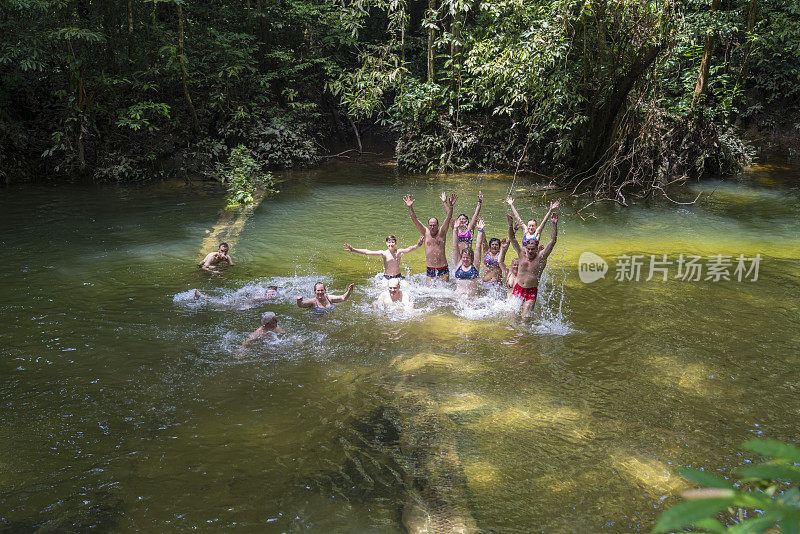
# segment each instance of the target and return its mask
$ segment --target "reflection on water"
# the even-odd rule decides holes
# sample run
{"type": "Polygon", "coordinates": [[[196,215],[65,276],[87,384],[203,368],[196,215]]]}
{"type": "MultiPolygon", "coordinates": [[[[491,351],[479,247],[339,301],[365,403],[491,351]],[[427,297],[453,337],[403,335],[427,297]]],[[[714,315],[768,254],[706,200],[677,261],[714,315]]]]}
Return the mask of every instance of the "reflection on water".
{"type": "MultiPolygon", "coordinates": [[[[503,237],[508,176],[458,175],[439,182],[394,175],[391,168],[366,166],[341,170],[287,173],[282,193],[263,202],[247,220],[232,253],[236,266],[214,275],[195,269],[200,243],[215,224],[224,201],[207,186],[164,183],[142,187],[38,187],[7,191],[3,198],[4,248],[16,267],[0,272],[4,321],[0,333],[0,530],[230,530],[390,532],[461,528],[503,532],[644,532],[685,483],[674,475],[675,465],[703,466],[727,476],[741,461],[738,444],[753,435],[793,441],[795,416],[800,415],[798,348],[800,197],[796,169],[756,169],[730,181],[709,181],[669,194],[683,201],[704,192],[698,205],[680,206],[657,200],[627,209],[599,204],[585,221],[572,213],[583,205],[563,198],[558,241],[542,283],[533,322],[520,322],[501,287],[482,287],[474,300],[459,298],[453,284],[426,285],[422,250],[405,256],[402,289],[414,299],[414,310],[376,313],[372,304],[386,286],[379,260],[341,251],[342,242],[377,250],[391,232],[404,247],[419,238],[400,197],[411,192],[419,218],[444,215],[437,196],[442,185],[459,193],[457,212],[470,211],[478,190],[484,191],[488,237],[503,237]],[[615,282],[612,276],[584,285],[577,276],[578,257],[587,250],[610,260],[620,254],[763,255],[758,282],[615,282]],[[317,280],[339,295],[354,281],[353,297],[320,318],[296,306],[296,296],[311,297],[317,280]],[[239,348],[266,309],[276,312],[286,335],[239,348]],[[259,301],[270,284],[280,287],[276,300],[259,301]],[[197,300],[194,288],[210,298],[197,300]]],[[[544,214],[545,200],[537,198],[534,211],[517,202],[523,216],[544,214]]]]}

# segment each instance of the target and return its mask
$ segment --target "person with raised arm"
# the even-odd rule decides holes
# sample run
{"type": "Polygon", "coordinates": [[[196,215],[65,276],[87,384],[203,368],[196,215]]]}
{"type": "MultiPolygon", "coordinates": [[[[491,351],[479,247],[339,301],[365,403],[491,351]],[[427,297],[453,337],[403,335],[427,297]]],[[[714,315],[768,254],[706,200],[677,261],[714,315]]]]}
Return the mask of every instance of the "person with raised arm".
{"type": "Polygon", "coordinates": [[[323,314],[334,309],[334,304],[343,302],[347,300],[351,294],[355,284],[351,283],[343,295],[328,295],[326,287],[323,282],[317,282],[314,286],[315,297],[311,299],[305,299],[301,296],[296,296],[297,306],[303,308],[312,308],[314,313],[323,314]]]}
{"type": "Polygon", "coordinates": [[[546,265],[547,260],[557,240],[557,227],[558,217],[557,213],[553,212],[550,219],[552,223],[552,232],[551,239],[545,247],[539,247],[538,242],[531,240],[522,250],[516,239],[514,229],[514,221],[508,214],[509,238],[511,243],[519,255],[519,265],[515,284],[512,293],[514,297],[522,299],[521,308],[523,318],[529,318],[535,305],[541,275],[546,265]]]}
{"type": "Polygon", "coordinates": [[[456,220],[457,224],[456,228],[454,231],[458,238],[459,246],[459,255],[466,248],[472,248],[473,234],[481,209],[483,198],[482,192],[479,190],[478,197],[478,201],[472,219],[469,219],[466,214],[460,214],[456,220]]]}
{"type": "Polygon", "coordinates": [[[424,241],[424,237],[420,237],[417,243],[404,249],[396,249],[397,238],[390,234],[386,239],[387,250],[380,251],[376,251],[365,249],[358,249],[353,247],[347,243],[344,243],[344,248],[348,251],[371,256],[381,256],[384,264],[384,271],[383,275],[386,280],[396,278],[402,279],[406,278],[400,273],[400,264],[402,255],[413,251],[420,247],[424,241]]]}
{"type": "Polygon", "coordinates": [[[522,245],[524,248],[530,241],[534,241],[538,244],[542,230],[551,214],[559,205],[559,201],[552,202],[542,221],[542,224],[537,226],[536,220],[532,219],[525,223],[516,209],[514,205],[514,200],[510,195],[505,202],[510,206],[518,226],[525,229],[523,234],[522,245]]]}
{"type": "MultiPolygon", "coordinates": [[[[457,291],[461,294],[470,297],[477,295],[477,282],[480,272],[480,264],[482,256],[483,246],[483,240],[479,239],[479,248],[477,266],[475,264],[475,253],[469,246],[459,253],[458,240],[455,227],[452,238],[454,261],[457,265],[454,275],[456,279],[457,291]]],[[[477,223],[477,232],[482,233],[484,229],[484,222],[482,218],[477,223]]]]}
{"type": "Polygon", "coordinates": [[[446,210],[446,218],[441,227],[437,218],[433,217],[429,218],[427,229],[418,219],[413,208],[414,199],[410,195],[406,195],[403,199],[408,208],[411,219],[424,238],[428,284],[437,279],[449,282],[449,268],[447,262],[445,247],[446,243],[446,234],[452,222],[453,208],[457,198],[455,193],[448,198],[445,192],[442,192],[440,197],[446,210]]]}

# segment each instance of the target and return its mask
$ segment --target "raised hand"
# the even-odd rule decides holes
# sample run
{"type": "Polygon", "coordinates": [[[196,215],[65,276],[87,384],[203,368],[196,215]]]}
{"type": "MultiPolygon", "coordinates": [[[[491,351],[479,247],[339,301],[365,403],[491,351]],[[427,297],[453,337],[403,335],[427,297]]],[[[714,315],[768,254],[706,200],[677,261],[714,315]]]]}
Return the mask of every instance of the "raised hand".
{"type": "Polygon", "coordinates": [[[505,199],[505,203],[506,203],[510,206],[512,206],[514,202],[514,201],[513,197],[509,196],[505,199]]]}
{"type": "Polygon", "coordinates": [[[403,199],[404,201],[407,206],[407,207],[411,208],[413,206],[414,200],[409,193],[403,197],[403,199]]]}
{"type": "Polygon", "coordinates": [[[444,204],[447,200],[447,197],[445,192],[443,190],[440,195],[441,200],[444,204]]]}
{"type": "Polygon", "coordinates": [[[419,246],[421,246],[423,244],[425,237],[426,236],[421,236],[418,241],[417,244],[419,246]]]}
{"type": "Polygon", "coordinates": [[[485,226],[485,223],[483,218],[479,218],[479,219],[477,222],[476,226],[478,230],[484,230],[485,226]]]}
{"type": "Polygon", "coordinates": [[[483,196],[481,191],[479,191],[478,196],[478,201],[481,202],[483,201],[483,196]]]}
{"type": "Polygon", "coordinates": [[[553,212],[551,216],[551,222],[555,224],[558,222],[558,216],[557,212],[553,212]]]}
{"type": "Polygon", "coordinates": [[[448,202],[451,208],[455,205],[457,198],[457,196],[454,192],[450,197],[448,202]]]}
{"type": "Polygon", "coordinates": [[[349,285],[347,289],[348,293],[350,290],[351,292],[354,287],[354,283],[353,283],[349,284],[349,285]]]}
{"type": "Polygon", "coordinates": [[[507,219],[509,228],[514,230],[515,231],[517,230],[516,226],[515,221],[512,215],[511,214],[507,214],[507,219]]]}
{"type": "Polygon", "coordinates": [[[556,201],[551,203],[550,206],[550,208],[551,210],[559,207],[560,202],[557,199],[556,201]]]}
{"type": "Polygon", "coordinates": [[[509,239],[507,237],[501,239],[501,248],[506,249],[507,249],[510,243],[509,239]]]}
{"type": "Polygon", "coordinates": [[[354,250],[354,249],[350,244],[346,243],[344,243],[344,248],[349,251],[353,252],[354,250]]]}

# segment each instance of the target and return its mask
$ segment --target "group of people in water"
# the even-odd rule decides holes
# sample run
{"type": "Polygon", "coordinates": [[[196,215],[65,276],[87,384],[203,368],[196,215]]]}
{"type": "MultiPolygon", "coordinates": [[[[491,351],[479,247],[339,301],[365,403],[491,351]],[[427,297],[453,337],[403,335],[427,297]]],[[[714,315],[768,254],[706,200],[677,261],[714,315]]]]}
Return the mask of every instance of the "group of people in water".
{"type": "MultiPolygon", "coordinates": [[[[403,199],[409,211],[409,217],[422,235],[415,244],[401,249],[397,248],[397,238],[390,234],[386,239],[386,250],[358,249],[345,242],[344,247],[346,251],[382,258],[387,288],[376,300],[375,306],[382,309],[399,308],[411,309],[414,303],[402,289],[400,281],[405,278],[401,271],[401,257],[425,245],[427,284],[450,281],[450,269],[446,254],[447,234],[452,224],[451,241],[454,265],[453,277],[459,294],[468,298],[477,295],[479,278],[485,284],[505,284],[508,299],[519,300],[522,317],[529,318],[535,305],[541,275],[557,240],[558,201],[551,203],[540,225],[534,218],[525,222],[515,207],[513,198],[509,196],[505,200],[512,212],[507,215],[508,237],[487,239],[485,222],[480,216],[484,196],[479,192],[473,217],[461,213],[454,221],[453,212],[457,199],[456,193],[448,196],[443,191],[440,196],[446,215],[442,225],[436,217],[429,218],[426,226],[418,218],[414,210],[414,199],[408,194],[403,199]],[[546,245],[540,245],[540,236],[548,218],[552,224],[551,240],[546,245]],[[509,246],[514,248],[518,256],[507,267],[506,258],[509,246]],[[522,245],[517,241],[516,232],[523,228],[522,245]],[[476,255],[473,242],[479,247],[476,255]]],[[[323,281],[314,285],[314,298],[295,297],[298,307],[311,309],[315,313],[324,314],[349,298],[355,285],[351,283],[342,295],[329,294],[323,281]]],[[[274,312],[263,312],[261,319],[261,326],[248,337],[243,346],[269,333],[281,333],[274,312]]],[[[218,250],[208,254],[198,266],[207,271],[224,262],[233,266],[227,243],[221,243],[218,250]]],[[[271,300],[277,296],[277,287],[271,285],[265,293],[253,300],[271,300]]],[[[194,297],[211,299],[196,289],[194,297]]]]}

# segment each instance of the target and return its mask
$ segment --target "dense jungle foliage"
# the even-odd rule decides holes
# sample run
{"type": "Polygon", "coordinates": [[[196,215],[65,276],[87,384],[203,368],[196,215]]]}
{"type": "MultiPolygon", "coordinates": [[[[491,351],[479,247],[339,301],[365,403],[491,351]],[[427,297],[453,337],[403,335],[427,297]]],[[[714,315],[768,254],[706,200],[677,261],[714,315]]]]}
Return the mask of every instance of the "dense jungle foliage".
{"type": "Polygon", "coordinates": [[[345,144],[362,149],[362,136],[380,134],[397,141],[397,159],[404,169],[426,172],[489,168],[540,173],[566,189],[622,202],[687,177],[733,171],[751,155],[742,133],[772,141],[800,136],[800,2],[794,0],[243,0],[236,2],[164,0],[0,0],[0,173],[7,183],[35,176],[128,180],[174,174],[215,176],[232,157],[257,162],[255,172],[315,163],[331,153],[324,148],[345,144]]]}

